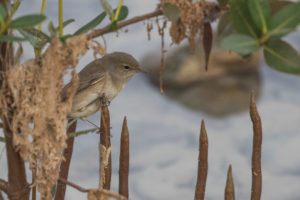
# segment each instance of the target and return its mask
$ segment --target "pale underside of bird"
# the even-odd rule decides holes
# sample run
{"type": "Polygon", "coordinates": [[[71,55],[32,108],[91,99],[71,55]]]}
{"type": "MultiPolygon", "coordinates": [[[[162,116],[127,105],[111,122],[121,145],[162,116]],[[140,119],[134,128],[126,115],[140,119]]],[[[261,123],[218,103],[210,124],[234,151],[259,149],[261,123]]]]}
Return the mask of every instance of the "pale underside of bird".
{"type": "MultiPolygon", "coordinates": [[[[142,71],[139,67],[138,63],[131,55],[124,53],[118,52],[108,54],[101,58],[95,60],[90,63],[85,67],[78,73],[79,79],[79,84],[76,92],[73,98],[72,106],[71,110],[68,114],[68,118],[85,118],[90,115],[94,114],[95,112],[99,111],[103,103],[107,104],[108,103],[117,96],[119,92],[123,89],[126,83],[137,73],[142,71]]],[[[63,97],[64,95],[69,84],[67,84],[63,90],[63,97]]]]}

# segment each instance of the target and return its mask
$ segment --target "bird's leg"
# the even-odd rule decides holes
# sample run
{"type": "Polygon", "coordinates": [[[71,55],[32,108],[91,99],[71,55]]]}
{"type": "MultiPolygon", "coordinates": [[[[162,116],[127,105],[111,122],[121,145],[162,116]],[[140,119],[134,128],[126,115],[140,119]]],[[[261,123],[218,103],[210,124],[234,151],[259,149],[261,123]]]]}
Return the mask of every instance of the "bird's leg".
{"type": "Polygon", "coordinates": [[[104,94],[101,98],[100,96],[100,103],[102,107],[105,106],[109,106],[110,104],[110,102],[107,97],[106,98],[104,94]]]}
{"type": "Polygon", "coordinates": [[[97,126],[97,125],[90,121],[85,117],[81,117],[80,119],[86,122],[87,122],[96,128],[100,129],[101,128],[97,126]]]}
{"type": "Polygon", "coordinates": [[[76,122],[78,118],[75,118],[71,120],[72,121],[67,124],[67,129],[74,123],[76,122]]]}

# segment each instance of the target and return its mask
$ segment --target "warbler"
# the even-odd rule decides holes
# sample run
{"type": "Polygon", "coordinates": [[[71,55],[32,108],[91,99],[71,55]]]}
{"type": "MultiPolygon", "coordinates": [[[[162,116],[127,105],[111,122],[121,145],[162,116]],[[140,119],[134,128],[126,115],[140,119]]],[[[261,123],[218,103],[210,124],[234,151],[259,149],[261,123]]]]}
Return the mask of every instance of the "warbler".
{"type": "MultiPolygon", "coordinates": [[[[132,56],[126,53],[120,52],[116,52],[107,54],[101,58],[93,61],[86,66],[78,73],[79,79],[79,84],[76,92],[73,98],[72,106],[71,110],[68,114],[68,118],[81,118],[85,119],[99,110],[102,105],[103,101],[109,104],[111,100],[117,96],[119,92],[123,89],[126,83],[136,74],[143,71],[140,67],[138,61],[132,56]]],[[[68,84],[67,84],[63,89],[63,96],[69,86],[68,84]]]]}

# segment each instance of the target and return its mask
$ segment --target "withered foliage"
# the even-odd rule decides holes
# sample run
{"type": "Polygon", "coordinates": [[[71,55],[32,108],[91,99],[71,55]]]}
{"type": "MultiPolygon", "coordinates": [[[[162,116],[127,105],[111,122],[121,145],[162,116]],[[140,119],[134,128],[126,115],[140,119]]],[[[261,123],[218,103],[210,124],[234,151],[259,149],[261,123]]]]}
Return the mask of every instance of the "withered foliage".
{"type": "Polygon", "coordinates": [[[172,23],[170,30],[170,35],[174,43],[179,44],[183,39],[187,38],[189,41],[192,49],[194,49],[195,38],[197,37],[198,33],[202,34],[203,32],[205,22],[211,22],[217,19],[221,14],[222,10],[217,3],[213,2],[207,2],[201,3],[203,2],[197,1],[193,2],[189,0],[161,0],[161,5],[168,3],[176,5],[180,9],[179,19],[172,23]]]}
{"type": "Polygon", "coordinates": [[[0,99],[3,115],[12,118],[11,128],[13,132],[13,140],[14,146],[24,160],[29,162],[31,169],[37,168],[38,172],[35,184],[37,184],[42,199],[51,199],[51,189],[58,179],[59,169],[59,165],[63,158],[62,153],[66,146],[66,116],[71,107],[72,99],[77,87],[78,77],[75,72],[75,67],[78,61],[78,56],[83,54],[87,51],[89,42],[85,34],[67,40],[66,43],[61,43],[58,39],[54,39],[48,49],[41,55],[35,59],[32,59],[19,66],[10,67],[5,77],[7,87],[1,89],[0,93],[6,95],[1,95],[0,99]],[[72,69],[72,76],[70,86],[64,99],[61,96],[63,84],[63,77],[67,69],[72,69]]]}

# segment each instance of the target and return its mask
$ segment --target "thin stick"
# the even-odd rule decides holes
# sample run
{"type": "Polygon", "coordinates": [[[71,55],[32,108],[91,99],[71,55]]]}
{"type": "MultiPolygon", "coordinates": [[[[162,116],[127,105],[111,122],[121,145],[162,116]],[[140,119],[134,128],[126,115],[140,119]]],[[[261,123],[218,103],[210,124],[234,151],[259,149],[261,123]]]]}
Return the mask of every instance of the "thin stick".
{"type": "Polygon", "coordinates": [[[163,80],[164,64],[164,56],[165,52],[164,45],[164,29],[166,28],[167,22],[168,21],[164,21],[161,27],[159,24],[159,22],[157,18],[156,22],[158,26],[158,30],[159,34],[161,37],[161,61],[160,65],[159,78],[160,91],[161,95],[164,91],[163,90],[163,80]]]}
{"type": "Polygon", "coordinates": [[[112,168],[111,161],[111,155],[109,151],[111,147],[110,136],[110,117],[109,113],[108,106],[102,106],[101,109],[101,115],[100,136],[100,143],[99,147],[100,155],[100,161],[99,182],[99,189],[105,189],[109,190],[110,189],[111,179],[111,172],[112,168]],[[101,152],[102,150],[101,146],[102,147],[104,147],[106,151],[106,153],[109,153],[109,155],[106,155],[104,159],[102,156],[105,155],[101,152]]]}
{"type": "MultiPolygon", "coordinates": [[[[74,137],[68,137],[67,142],[67,147],[64,151],[63,155],[65,159],[66,160],[62,162],[60,167],[60,171],[59,175],[60,179],[64,179],[67,180],[69,171],[72,154],[73,151],[74,137]]],[[[61,182],[58,182],[57,186],[57,190],[55,196],[55,200],[63,200],[65,196],[66,188],[66,184],[61,182]]],[[[75,122],[68,128],[67,133],[67,134],[75,132],[76,128],[77,122],[75,122]]],[[[72,119],[68,121],[69,124],[72,120],[72,119]]]]}
{"type": "Polygon", "coordinates": [[[89,191],[89,190],[82,187],[76,184],[66,180],[67,179],[59,178],[58,181],[59,183],[63,183],[64,185],[68,185],[76,189],[81,192],[86,193],[89,191]]]}
{"type": "MultiPolygon", "coordinates": [[[[32,169],[32,183],[35,184],[37,173],[37,167],[34,167],[33,171],[32,169]]],[[[34,185],[34,187],[32,189],[32,200],[36,200],[36,185],[34,185]]]]}
{"type": "Polygon", "coordinates": [[[129,166],[129,156],[130,158],[129,151],[130,147],[129,142],[129,133],[127,125],[127,120],[125,115],[123,122],[123,124],[121,136],[120,155],[120,159],[119,164],[120,162],[119,173],[119,194],[120,194],[124,196],[128,199],[129,195],[128,188],[129,166]]]}
{"type": "Polygon", "coordinates": [[[203,200],[205,195],[206,182],[207,178],[208,164],[208,139],[205,127],[205,124],[203,120],[202,119],[201,126],[200,136],[199,147],[198,168],[198,172],[196,188],[195,195],[195,200],[203,200]]]}
{"type": "MultiPolygon", "coordinates": [[[[115,30],[119,29],[128,25],[136,23],[144,20],[147,19],[158,16],[163,14],[162,10],[157,10],[155,11],[144,15],[138,16],[137,16],[128,20],[118,23],[116,28],[115,30]]],[[[103,28],[94,30],[88,34],[88,38],[90,39],[95,38],[104,34],[107,33],[111,32],[110,25],[107,26],[103,28]]]]}
{"type": "Polygon", "coordinates": [[[252,181],[251,196],[251,200],[260,200],[262,188],[262,182],[261,161],[261,155],[262,135],[262,126],[260,117],[258,112],[257,109],[255,101],[254,93],[252,90],[251,95],[250,112],[250,116],[253,124],[253,142],[252,163],[252,181]]]}
{"type": "Polygon", "coordinates": [[[232,167],[230,164],[228,170],[227,175],[227,179],[225,189],[225,200],[235,200],[235,196],[234,183],[232,175],[232,167]]]}

